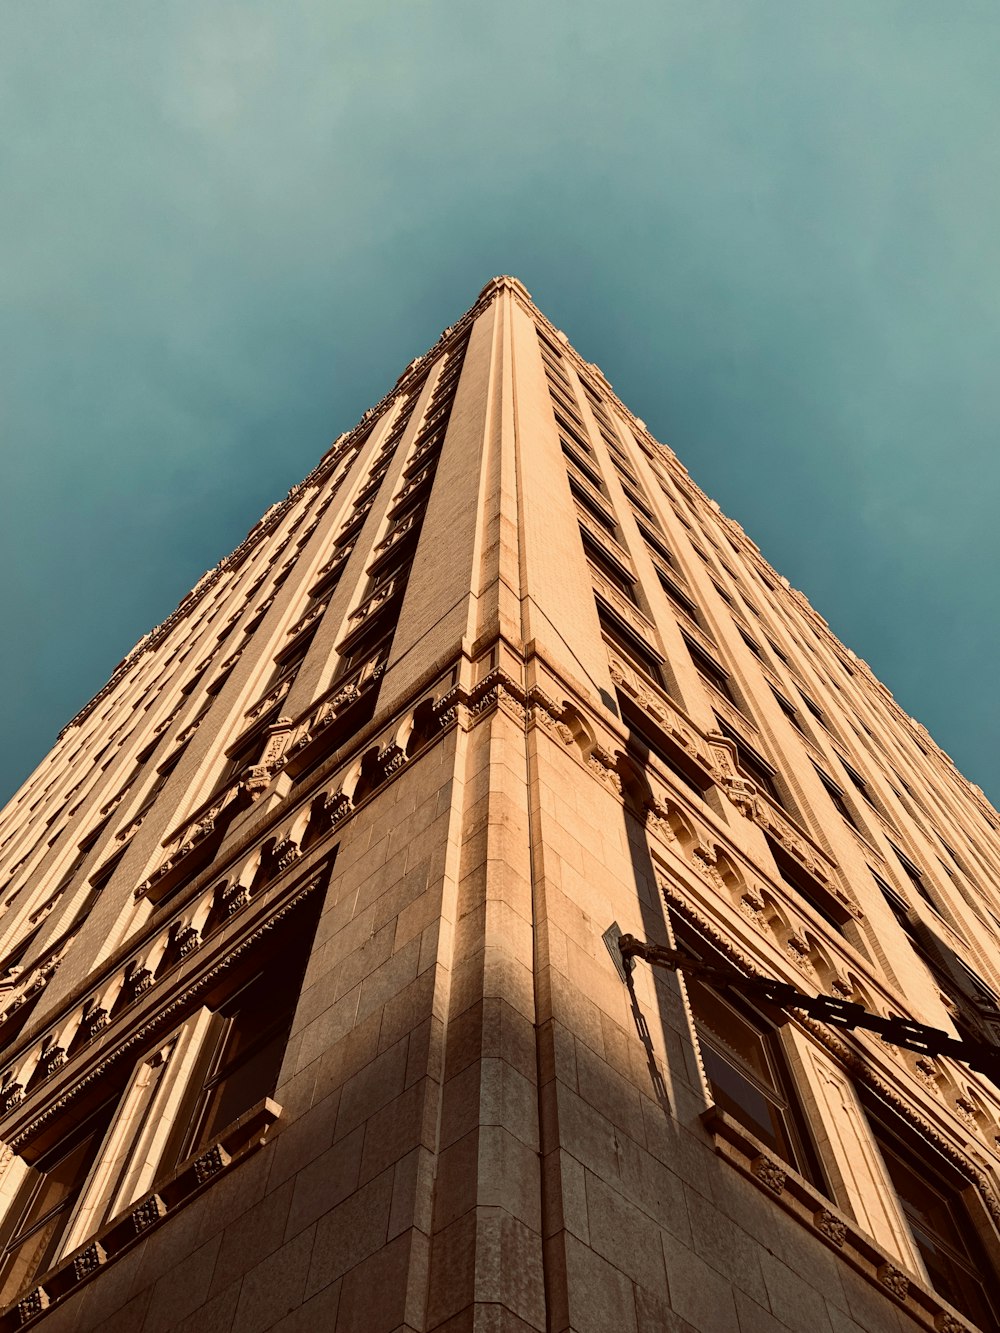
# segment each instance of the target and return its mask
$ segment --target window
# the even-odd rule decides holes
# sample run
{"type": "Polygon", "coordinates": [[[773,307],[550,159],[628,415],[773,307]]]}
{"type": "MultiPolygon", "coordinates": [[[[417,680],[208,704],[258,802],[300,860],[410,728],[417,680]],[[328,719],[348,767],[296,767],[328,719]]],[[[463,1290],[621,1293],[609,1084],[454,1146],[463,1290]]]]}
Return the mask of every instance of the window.
{"type": "Polygon", "coordinates": [[[571,493],[578,504],[613,537],[617,539],[617,526],[612,514],[607,511],[602,504],[586,490],[574,476],[569,475],[568,479],[571,493]]]}
{"type": "Polygon", "coordinates": [[[874,807],[874,803],[870,791],[866,782],[841,755],[839,760],[852,783],[857,790],[868,803],[874,807]]]}
{"type": "Polygon", "coordinates": [[[891,843],[889,843],[900,864],[918,894],[940,916],[940,910],[924,881],[922,871],[897,847],[891,843]]]}
{"type": "Polygon", "coordinates": [[[687,616],[697,624],[699,620],[699,613],[697,605],[690,596],[662,571],[658,565],[654,565],[655,570],[660,584],[667,597],[687,616]]]}
{"type": "Polygon", "coordinates": [[[775,770],[737,731],[716,714],[717,725],[724,736],[732,742],[735,748],[739,767],[754,784],[780,806],[786,807],[786,802],[777,785],[775,770]]]}
{"type": "Polygon", "coordinates": [[[662,539],[653,533],[646,524],[639,522],[637,525],[641,535],[647,547],[669,566],[674,566],[675,562],[672,552],[667,548],[662,539]]]}
{"type": "Polygon", "coordinates": [[[655,682],[660,688],[665,688],[659,656],[653,648],[632,631],[616,616],[600,602],[598,602],[598,615],[603,636],[610,647],[621,654],[626,661],[655,682]]]}
{"type": "Polygon", "coordinates": [[[99,1153],[117,1104],[116,1094],[107,1101],[73,1132],[31,1167],[7,1214],[0,1265],[0,1303],[8,1303],[32,1283],[36,1276],[54,1265],[73,1212],[99,1153]]]}
{"type": "Polygon", "coordinates": [[[192,1089],[192,1095],[181,1121],[182,1132],[174,1139],[175,1164],[211,1145],[225,1128],[256,1103],[275,1091],[308,956],[308,949],[289,966],[282,958],[280,968],[261,966],[255,975],[215,1011],[205,1042],[200,1073],[192,1089]]]}
{"type": "Polygon", "coordinates": [[[654,722],[639,710],[622,692],[618,691],[617,696],[620,716],[629,729],[629,748],[643,765],[650,755],[680,780],[684,786],[701,800],[705,800],[705,794],[711,784],[708,778],[699,772],[679,753],[675,753],[669,742],[659,731],[654,722]]]}
{"type": "MultiPolygon", "coordinates": [[[[775,1027],[766,1017],[734,993],[722,994],[690,972],[682,973],[694,1020],[702,1060],[714,1103],[823,1192],[829,1194],[797,1100],[775,1027]]],[[[679,948],[711,962],[709,947],[694,932],[681,928],[675,932],[679,948]]]]}
{"type": "Polygon", "coordinates": [[[956,956],[955,961],[958,967],[960,975],[970,990],[977,1004],[990,1010],[995,1014],[1000,1012],[1000,998],[990,985],[981,977],[964,961],[956,956]]]}
{"type": "Polygon", "coordinates": [[[785,716],[800,733],[805,734],[798,712],[791,703],[772,686],[771,691],[779,707],[785,716]]]}
{"type": "Polygon", "coordinates": [[[832,803],[847,823],[857,831],[860,831],[859,824],[845,798],[843,791],[826,772],[814,764],[815,770],[832,803]]]}
{"type": "Polygon", "coordinates": [[[618,590],[634,604],[639,605],[635,590],[635,580],[633,575],[602,549],[586,530],[581,528],[581,534],[587,559],[595,570],[609,583],[618,590]]]}
{"type": "Polygon", "coordinates": [[[800,689],[799,693],[802,700],[809,712],[825,727],[827,726],[825,715],[820,707],[807,695],[800,689]]]}
{"type": "Polygon", "coordinates": [[[730,702],[738,706],[737,701],[729,682],[728,672],[695,642],[686,635],[683,636],[695,667],[704,680],[730,702]]]}
{"type": "Polygon", "coordinates": [[[763,653],[759,645],[751,636],[741,628],[737,626],[741,638],[752,654],[762,662],[764,659],[763,653]]]}
{"type": "Polygon", "coordinates": [[[0,1229],[0,1304],[9,1302],[114,1217],[170,1177],[180,1163],[214,1145],[240,1116],[274,1093],[324,897],[316,890],[267,933],[267,945],[252,949],[214,982],[215,988],[172,1034],[143,1056],[131,1072],[114,1067],[101,1086],[104,1099],[54,1145],[46,1145],[27,1170],[0,1229]]]}
{"type": "Polygon", "coordinates": [[[807,870],[786,853],[779,844],[768,838],[767,840],[781,878],[803,900],[840,934],[844,933],[844,923],[849,915],[826,890],[814,880],[807,870]]]}
{"type": "Polygon", "coordinates": [[[572,449],[571,449],[563,439],[561,446],[563,454],[569,461],[586,479],[597,490],[603,492],[603,481],[595,469],[572,449]]]}
{"type": "Polygon", "coordinates": [[[918,1138],[895,1113],[868,1095],[865,1107],[868,1120],[912,1238],[934,1290],[982,1329],[995,1328],[1000,1324],[1000,1304],[996,1300],[997,1280],[975,1226],[967,1200],[974,1188],[951,1164],[937,1154],[924,1137],[918,1138]]]}

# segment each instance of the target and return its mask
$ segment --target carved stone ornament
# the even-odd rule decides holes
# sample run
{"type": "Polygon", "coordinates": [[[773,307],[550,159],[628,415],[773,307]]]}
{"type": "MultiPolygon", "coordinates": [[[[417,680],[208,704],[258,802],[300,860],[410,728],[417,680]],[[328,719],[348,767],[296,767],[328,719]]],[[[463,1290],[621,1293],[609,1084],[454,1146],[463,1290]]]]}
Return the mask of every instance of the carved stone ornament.
{"type": "Polygon", "coordinates": [[[676,842],[676,835],[669,821],[669,808],[660,801],[655,799],[645,804],[644,811],[647,824],[653,828],[657,834],[669,842],[676,842]]]}
{"type": "Polygon", "coordinates": [[[195,1177],[199,1184],[203,1183],[223,1169],[230,1162],[230,1156],[221,1145],[216,1145],[196,1160],[193,1165],[195,1177]]]}
{"type": "Polygon", "coordinates": [[[786,941],[786,951],[797,963],[801,964],[809,960],[810,948],[807,938],[800,931],[792,931],[786,941]]]}
{"type": "Polygon", "coordinates": [[[110,1021],[110,1016],[107,1010],[96,1005],[88,1011],[83,1021],[88,1039],[92,1039],[107,1027],[110,1021]]]}
{"type": "Polygon", "coordinates": [[[43,1067],[46,1075],[50,1075],[62,1068],[66,1061],[66,1051],[62,1046],[54,1045],[46,1050],[42,1058],[43,1067]]]}
{"type": "Polygon", "coordinates": [[[153,974],[148,968],[140,967],[133,972],[129,979],[130,984],[134,997],[138,998],[147,992],[153,983],[153,974]]]}
{"type": "Polygon", "coordinates": [[[397,743],[389,743],[378,753],[378,761],[386,778],[398,770],[405,762],[406,756],[404,751],[397,743]]]}
{"type": "Polygon", "coordinates": [[[935,1323],[936,1333],[972,1333],[968,1325],[957,1317],[942,1310],[937,1316],[935,1323]]]}
{"type": "Polygon", "coordinates": [[[297,843],[290,839],[283,839],[274,846],[274,853],[278,870],[282,871],[299,859],[301,852],[297,843]]]}
{"type": "Polygon", "coordinates": [[[13,1081],[0,1090],[0,1105],[4,1113],[11,1110],[19,1105],[23,1099],[24,1091],[23,1086],[13,1081]]]}
{"type": "Polygon", "coordinates": [[[188,925],[178,932],[176,941],[181,957],[185,957],[193,951],[201,942],[200,933],[192,926],[188,925]]]}
{"type": "Polygon", "coordinates": [[[776,1196],[780,1196],[784,1189],[787,1178],[786,1172],[773,1159],[761,1153],[751,1163],[751,1174],[776,1196]]]}
{"type": "Polygon", "coordinates": [[[844,1244],[847,1234],[846,1224],[832,1213],[825,1209],[818,1209],[814,1215],[814,1224],[817,1230],[833,1244],[839,1248],[844,1244]]]}
{"type": "Polygon", "coordinates": [[[954,1107],[965,1123],[975,1129],[979,1129],[978,1107],[968,1096],[960,1095],[954,1099],[954,1107]]]}
{"type": "Polygon", "coordinates": [[[42,1287],[37,1287],[22,1299],[17,1306],[19,1317],[22,1324],[27,1323],[48,1308],[50,1303],[49,1296],[42,1287]]]}
{"type": "Polygon", "coordinates": [[[242,785],[252,801],[257,801],[270,785],[271,775],[269,767],[265,764],[258,764],[250,767],[246,772],[242,785]]]}
{"type": "Polygon", "coordinates": [[[877,1278],[884,1287],[900,1300],[905,1300],[909,1291],[909,1280],[905,1273],[889,1263],[883,1263],[877,1270],[877,1278]]]}
{"type": "Polygon", "coordinates": [[[764,915],[764,900],[755,889],[745,889],[740,899],[740,909],[742,913],[762,928],[767,924],[767,919],[764,915]]]}
{"type": "Polygon", "coordinates": [[[333,823],[337,823],[351,813],[352,807],[352,800],[343,792],[338,792],[326,798],[324,805],[324,809],[333,823]]]}
{"type": "Polygon", "coordinates": [[[132,1210],[131,1217],[136,1234],[140,1234],[166,1214],[168,1208],[160,1196],[154,1194],[144,1200],[132,1210]]]}
{"type": "Polygon", "coordinates": [[[225,886],[221,895],[224,908],[227,916],[232,916],[250,901],[250,890],[248,886],[237,883],[225,886]]]}
{"type": "Polygon", "coordinates": [[[697,868],[719,891],[725,891],[725,883],[718,868],[717,857],[713,849],[701,843],[691,849],[691,857],[697,868]]]}
{"type": "Polygon", "coordinates": [[[107,1256],[103,1247],[99,1242],[95,1241],[74,1258],[72,1267],[77,1281],[99,1268],[106,1262],[107,1256]]]}

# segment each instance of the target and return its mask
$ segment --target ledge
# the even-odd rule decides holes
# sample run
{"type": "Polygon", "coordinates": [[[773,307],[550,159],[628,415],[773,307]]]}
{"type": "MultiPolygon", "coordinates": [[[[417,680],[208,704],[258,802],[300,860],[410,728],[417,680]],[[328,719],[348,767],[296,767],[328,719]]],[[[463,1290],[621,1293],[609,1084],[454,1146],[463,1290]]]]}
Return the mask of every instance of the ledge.
{"type": "Polygon", "coordinates": [[[734,1119],[714,1105],[700,1115],[702,1121],[715,1141],[715,1150],[779,1206],[914,1320],[919,1327],[936,1333],[976,1333],[975,1327],[913,1275],[900,1269],[898,1261],[875,1243],[860,1227],[734,1119]]]}
{"type": "Polygon", "coordinates": [[[170,1176],[159,1182],[151,1193],[136,1201],[72,1254],[37,1279],[32,1287],[0,1312],[0,1333],[6,1333],[33,1324],[132,1248],[209,1187],[217,1179],[235,1169],[264,1144],[269,1129],[280,1118],[282,1107],[266,1097],[231,1124],[211,1147],[182,1163],[170,1176]]]}

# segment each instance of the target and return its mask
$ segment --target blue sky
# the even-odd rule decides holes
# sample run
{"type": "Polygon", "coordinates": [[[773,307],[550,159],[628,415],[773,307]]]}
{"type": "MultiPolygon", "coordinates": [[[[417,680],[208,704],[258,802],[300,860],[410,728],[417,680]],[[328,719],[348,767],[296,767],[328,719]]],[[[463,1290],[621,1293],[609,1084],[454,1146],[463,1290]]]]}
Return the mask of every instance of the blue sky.
{"type": "Polygon", "coordinates": [[[613,7],[588,0],[334,4],[49,0],[4,6],[0,22],[0,350],[4,370],[0,582],[0,800],[17,787],[122,656],[390,384],[497,272],[511,272],[762,549],[993,800],[1000,800],[1000,750],[993,675],[1000,644],[997,609],[1000,388],[1000,115],[1000,12],[994,4],[880,0],[664,0],[613,7]]]}

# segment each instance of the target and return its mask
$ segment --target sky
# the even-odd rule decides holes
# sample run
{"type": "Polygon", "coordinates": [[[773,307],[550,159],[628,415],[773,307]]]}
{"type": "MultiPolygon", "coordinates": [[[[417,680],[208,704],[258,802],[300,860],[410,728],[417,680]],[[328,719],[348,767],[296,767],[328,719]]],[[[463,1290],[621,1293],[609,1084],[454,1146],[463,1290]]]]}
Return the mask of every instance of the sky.
{"type": "Polygon", "coordinates": [[[992,1],[720,0],[446,2],[143,0],[10,2],[0,10],[0,801],[16,789],[138,638],[167,615],[187,591],[460,314],[494,273],[511,273],[720,504],[995,803],[1000,802],[1000,731],[995,704],[1000,466],[1000,80],[1000,11],[992,1]]]}

